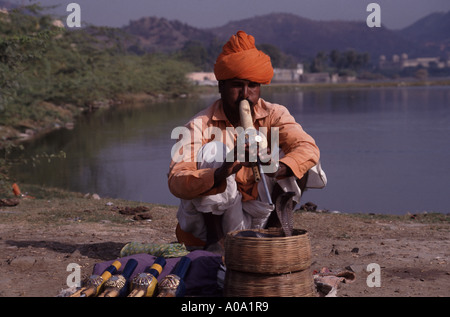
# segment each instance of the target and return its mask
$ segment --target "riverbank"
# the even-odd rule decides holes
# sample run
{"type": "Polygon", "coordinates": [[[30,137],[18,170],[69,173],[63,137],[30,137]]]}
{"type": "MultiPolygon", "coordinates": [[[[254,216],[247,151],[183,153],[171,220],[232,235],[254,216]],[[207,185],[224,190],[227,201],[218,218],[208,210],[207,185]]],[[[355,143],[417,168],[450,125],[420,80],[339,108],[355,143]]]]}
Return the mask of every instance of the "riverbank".
{"type": "Polygon", "coordinates": [[[111,99],[94,102],[86,109],[70,105],[58,106],[47,102],[43,102],[39,105],[48,113],[52,113],[52,115],[47,117],[41,118],[37,120],[29,119],[21,121],[19,124],[11,125],[0,125],[0,150],[9,142],[14,144],[18,144],[42,137],[51,132],[61,129],[72,129],[80,115],[88,115],[93,112],[120,106],[125,104],[128,105],[140,106],[163,101],[170,98],[161,94],[157,95],[144,93],[137,93],[135,94],[121,94],[111,99]]]}
{"type": "MultiPolygon", "coordinates": [[[[450,86],[450,78],[432,78],[424,80],[420,80],[411,78],[400,78],[395,80],[359,80],[351,82],[329,83],[272,83],[268,86],[264,86],[264,90],[268,89],[283,90],[296,89],[294,90],[309,89],[337,89],[360,88],[373,88],[396,87],[408,87],[431,86],[450,86]]],[[[195,88],[197,93],[212,93],[217,92],[217,87],[213,86],[199,86],[195,88]]]]}
{"type": "MultiPolygon", "coordinates": [[[[22,191],[35,198],[18,198],[16,206],[0,206],[0,297],[54,297],[67,287],[66,280],[70,273],[66,270],[69,263],[80,264],[83,279],[91,274],[94,264],[118,258],[121,247],[131,241],[146,243],[170,243],[176,241],[175,232],[177,207],[99,197],[91,194],[67,192],[59,190],[23,185],[22,191]],[[124,211],[136,210],[140,217],[124,211]]],[[[399,216],[359,214],[304,212],[295,212],[294,217],[295,227],[306,229],[310,235],[312,250],[312,270],[319,270],[325,267],[335,272],[350,270],[357,276],[353,283],[342,283],[336,295],[344,297],[403,297],[407,296],[420,297],[450,296],[450,250],[449,246],[450,216],[442,214],[407,214],[399,216]],[[366,269],[372,262],[380,266],[380,287],[371,287],[366,283],[370,273],[366,269]]]]}

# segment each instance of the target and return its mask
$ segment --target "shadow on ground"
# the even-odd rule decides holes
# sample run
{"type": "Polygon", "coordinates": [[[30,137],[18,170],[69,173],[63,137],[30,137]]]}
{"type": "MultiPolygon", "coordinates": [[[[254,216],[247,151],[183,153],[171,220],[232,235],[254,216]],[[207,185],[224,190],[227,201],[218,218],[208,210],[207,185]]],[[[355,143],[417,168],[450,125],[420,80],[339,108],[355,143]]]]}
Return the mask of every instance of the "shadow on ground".
{"type": "Polygon", "coordinates": [[[111,258],[115,258],[119,256],[121,250],[124,245],[123,243],[111,242],[107,242],[87,244],[76,244],[64,243],[52,241],[37,241],[27,240],[23,241],[6,240],[6,244],[17,247],[22,248],[30,247],[37,248],[46,248],[53,251],[63,253],[72,253],[78,250],[80,254],[88,257],[97,259],[102,260],[110,260],[111,258]]]}

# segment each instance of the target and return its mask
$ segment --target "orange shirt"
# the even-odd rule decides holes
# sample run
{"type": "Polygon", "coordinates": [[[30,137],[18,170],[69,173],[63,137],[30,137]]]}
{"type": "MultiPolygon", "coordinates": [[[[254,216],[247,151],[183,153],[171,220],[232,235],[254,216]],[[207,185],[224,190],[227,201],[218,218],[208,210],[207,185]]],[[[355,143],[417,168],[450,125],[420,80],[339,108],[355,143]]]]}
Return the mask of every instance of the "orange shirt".
{"type": "MultiPolygon", "coordinates": [[[[172,159],[170,166],[168,177],[169,188],[172,194],[179,198],[188,200],[203,195],[211,195],[225,191],[226,181],[213,189],[215,168],[197,169],[196,153],[202,145],[214,140],[215,135],[203,132],[209,128],[218,128],[222,133],[222,142],[232,149],[237,136],[225,128],[229,127],[233,131],[232,126],[226,117],[222,107],[222,101],[219,99],[210,106],[199,113],[185,125],[190,135],[190,140],[185,135],[183,141],[181,137],[177,144],[190,151],[179,151],[185,159],[172,159]]],[[[279,146],[286,155],[279,160],[287,165],[294,173],[296,177],[300,178],[312,167],[319,162],[320,153],[313,138],[305,132],[301,126],[295,120],[284,106],[268,102],[260,98],[254,109],[253,122],[256,129],[267,127],[267,139],[270,145],[272,127],[277,127],[279,135],[279,146]]],[[[257,186],[251,168],[243,167],[235,174],[238,188],[242,195],[242,201],[256,199],[258,195],[257,186]]]]}

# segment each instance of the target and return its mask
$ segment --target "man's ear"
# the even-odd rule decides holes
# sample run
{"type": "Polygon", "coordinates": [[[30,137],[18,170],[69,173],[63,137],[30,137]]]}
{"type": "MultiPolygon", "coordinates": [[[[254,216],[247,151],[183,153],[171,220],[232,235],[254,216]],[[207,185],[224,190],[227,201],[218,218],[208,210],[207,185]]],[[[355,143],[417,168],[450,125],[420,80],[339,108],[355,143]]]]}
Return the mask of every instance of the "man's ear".
{"type": "Polygon", "coordinates": [[[218,82],[218,90],[221,95],[222,93],[222,87],[223,89],[224,82],[225,81],[221,80],[219,81],[218,82]]]}

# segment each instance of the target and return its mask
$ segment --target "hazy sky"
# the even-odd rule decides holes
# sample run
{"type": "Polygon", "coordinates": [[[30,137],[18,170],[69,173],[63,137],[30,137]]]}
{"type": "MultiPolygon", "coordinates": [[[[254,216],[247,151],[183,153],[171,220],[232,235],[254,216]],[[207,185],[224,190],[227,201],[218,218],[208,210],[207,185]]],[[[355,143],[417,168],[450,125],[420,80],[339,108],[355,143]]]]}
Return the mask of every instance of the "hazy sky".
{"type": "Polygon", "coordinates": [[[391,29],[397,29],[405,27],[430,13],[439,11],[444,12],[450,11],[450,0],[6,0],[13,3],[26,4],[39,2],[43,5],[59,4],[59,7],[52,12],[56,15],[65,17],[70,13],[65,11],[68,4],[74,2],[79,4],[81,8],[81,18],[82,22],[91,24],[117,27],[128,24],[130,20],[134,20],[148,16],[164,17],[170,20],[178,20],[195,27],[203,28],[221,26],[232,20],[238,20],[274,12],[286,12],[316,20],[356,20],[365,21],[369,14],[366,10],[368,4],[372,2],[378,3],[381,8],[381,23],[391,29]]]}

